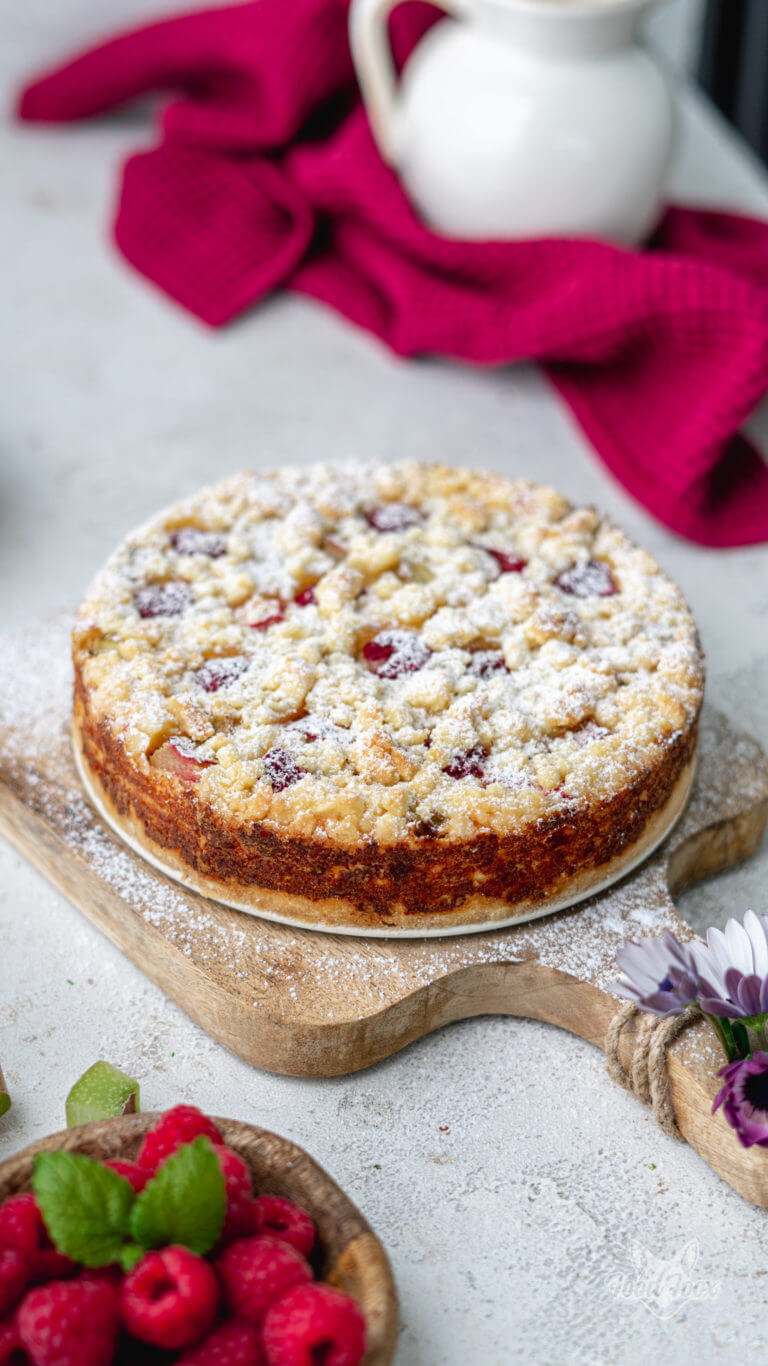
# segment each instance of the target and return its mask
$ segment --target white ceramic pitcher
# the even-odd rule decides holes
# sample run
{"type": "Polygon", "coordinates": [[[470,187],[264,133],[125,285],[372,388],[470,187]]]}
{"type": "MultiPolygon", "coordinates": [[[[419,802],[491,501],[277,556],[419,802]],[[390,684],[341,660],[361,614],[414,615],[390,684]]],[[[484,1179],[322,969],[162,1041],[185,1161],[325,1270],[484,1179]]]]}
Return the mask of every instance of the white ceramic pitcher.
{"type": "Polygon", "coordinates": [[[500,239],[546,236],[598,236],[626,244],[640,243],[653,229],[659,216],[672,145],[674,108],[667,81],[656,61],[638,41],[640,22],[658,0],[435,0],[451,17],[426,34],[409,60],[398,88],[387,36],[387,16],[398,0],[351,0],[350,43],[372,128],[383,157],[394,167],[421,214],[436,229],[455,238],[500,239]]]}

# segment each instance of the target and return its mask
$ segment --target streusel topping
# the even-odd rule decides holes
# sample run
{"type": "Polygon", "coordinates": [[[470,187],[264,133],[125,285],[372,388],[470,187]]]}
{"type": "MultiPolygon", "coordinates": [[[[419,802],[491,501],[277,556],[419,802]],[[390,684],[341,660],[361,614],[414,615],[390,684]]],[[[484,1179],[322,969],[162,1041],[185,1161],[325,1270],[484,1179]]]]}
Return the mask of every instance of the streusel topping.
{"type": "Polygon", "coordinates": [[[432,835],[463,840],[488,829],[501,835],[561,808],[590,806],[620,792],[693,723],[701,703],[703,668],[693,619],[682,595],[651,558],[592,508],[575,508],[551,489],[459,469],[410,463],[390,466],[324,465],[231,477],[168,509],[123,542],[94,582],[79,614],[74,643],[95,715],[108,723],[137,767],[186,785],[239,823],[263,822],[285,833],[349,843],[371,838],[384,843],[432,835]]]}

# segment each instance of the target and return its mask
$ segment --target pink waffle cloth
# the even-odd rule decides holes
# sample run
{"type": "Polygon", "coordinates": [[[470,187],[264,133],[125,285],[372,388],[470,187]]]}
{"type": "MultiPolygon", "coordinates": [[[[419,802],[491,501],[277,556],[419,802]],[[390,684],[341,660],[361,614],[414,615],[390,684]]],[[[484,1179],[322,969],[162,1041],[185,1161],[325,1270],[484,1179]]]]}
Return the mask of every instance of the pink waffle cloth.
{"type": "MultiPolygon", "coordinates": [[[[541,240],[512,243],[463,243],[435,235],[419,221],[394,176],[378,155],[356,87],[347,38],[348,0],[258,0],[169,19],[109,41],[29,85],[20,100],[20,118],[53,123],[93,116],[151,90],[175,93],[160,113],[160,144],[129,159],[124,168],[114,239],[129,262],[184,307],[211,326],[221,326],[277,288],[290,288],[327,303],[402,355],[432,354],[492,367],[523,359],[538,359],[609,470],[646,509],[679,534],[704,545],[731,546],[768,540],[768,467],[739,429],[768,391],[768,224],[729,214],[672,207],[649,250],[634,253],[595,241],[541,240]]],[[[395,13],[391,34],[400,64],[437,12],[416,2],[395,13]]]]}

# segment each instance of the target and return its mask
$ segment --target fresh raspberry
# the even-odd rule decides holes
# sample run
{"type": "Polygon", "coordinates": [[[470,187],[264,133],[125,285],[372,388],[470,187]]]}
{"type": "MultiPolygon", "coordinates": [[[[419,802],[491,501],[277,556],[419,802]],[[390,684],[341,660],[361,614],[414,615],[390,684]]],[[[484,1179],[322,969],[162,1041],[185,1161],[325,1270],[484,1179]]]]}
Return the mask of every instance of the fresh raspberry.
{"type": "Polygon", "coordinates": [[[35,1197],[30,1193],[24,1193],[9,1198],[0,1207],[0,1247],[17,1249],[31,1257],[40,1249],[44,1233],[44,1229],[35,1197]]]}
{"type": "Polygon", "coordinates": [[[255,1234],[266,1234],[277,1238],[291,1245],[304,1256],[309,1256],[315,1243],[316,1233],[313,1221],[305,1211],[291,1202],[276,1196],[262,1195],[253,1202],[251,1209],[251,1231],[255,1234]]]}
{"type": "Polygon", "coordinates": [[[312,1280],[312,1273],[305,1259],[286,1242],[266,1235],[236,1240],[218,1257],[216,1264],[227,1305],[233,1314],[259,1325],[268,1308],[294,1286],[312,1280]]]}
{"type": "Polygon", "coordinates": [[[217,1326],[207,1338],[178,1359],[179,1366],[264,1366],[265,1359],[263,1355],[260,1333],[254,1325],[244,1320],[229,1320],[217,1326]]]}
{"type": "Polygon", "coordinates": [[[123,1273],[120,1267],[114,1263],[107,1266],[96,1268],[85,1268],[79,1272],[76,1279],[81,1282],[103,1285],[106,1285],[118,1291],[123,1278],[123,1273]]]}
{"type": "Polygon", "coordinates": [[[357,1366],[365,1353],[366,1343],[365,1319],[354,1300],[326,1284],[296,1286],[269,1310],[265,1318],[262,1338],[268,1366],[313,1366],[321,1361],[324,1366],[357,1366]]]}
{"type": "Polygon", "coordinates": [[[197,1343],[210,1329],[215,1319],[219,1302],[219,1290],[214,1270],[205,1260],[180,1245],[147,1254],[122,1283],[120,1294],[120,1309],[123,1325],[131,1335],[145,1342],[168,1349],[182,1349],[197,1343]]]}
{"type": "Polygon", "coordinates": [[[146,1135],[137,1159],[138,1165],[154,1173],[160,1165],[181,1146],[200,1136],[208,1137],[213,1144],[223,1145],[223,1137],[215,1124],[196,1107],[188,1105],[179,1105],[162,1114],[146,1135]]]}
{"type": "Polygon", "coordinates": [[[23,1347],[19,1333],[17,1317],[0,1323],[0,1366],[31,1366],[30,1359],[23,1347]]]}
{"type": "Polygon", "coordinates": [[[18,1327],[22,1344],[36,1366],[110,1366],[115,1352],[119,1327],[116,1292],[108,1285],[76,1280],[66,1282],[56,1281],[30,1291],[24,1299],[18,1312],[18,1327]]]}
{"type": "Polygon", "coordinates": [[[234,1150],[222,1145],[214,1145],[225,1182],[226,1198],[226,1214],[222,1237],[225,1242],[251,1232],[252,1182],[250,1170],[242,1158],[234,1150]]]}
{"type": "Polygon", "coordinates": [[[14,1309],[28,1285],[31,1277],[30,1266],[24,1254],[16,1248],[2,1248],[0,1252],[0,1317],[4,1316],[14,1309]]]}
{"type": "Polygon", "coordinates": [[[129,1182],[136,1194],[140,1193],[150,1178],[150,1174],[148,1170],[137,1163],[119,1159],[107,1160],[105,1166],[115,1172],[129,1182]]]}
{"type": "Polygon", "coordinates": [[[31,1280],[36,1283],[54,1279],[59,1279],[74,1273],[76,1265],[55,1249],[47,1231],[34,1195],[29,1192],[10,1197],[0,1208],[0,1248],[12,1248],[22,1253],[29,1264],[31,1280]]]}

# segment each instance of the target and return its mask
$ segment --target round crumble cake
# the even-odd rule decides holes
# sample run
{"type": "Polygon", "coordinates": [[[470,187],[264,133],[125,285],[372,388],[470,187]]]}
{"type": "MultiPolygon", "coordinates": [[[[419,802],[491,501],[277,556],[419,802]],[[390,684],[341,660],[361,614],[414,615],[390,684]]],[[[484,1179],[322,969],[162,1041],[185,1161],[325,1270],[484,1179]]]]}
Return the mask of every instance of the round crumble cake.
{"type": "Polygon", "coordinates": [[[530,917],[574,901],[619,876],[657,844],[682,809],[692,778],[704,670],[695,625],[682,595],[648,554],[590,507],[575,508],[551,489],[455,468],[412,464],[325,466],[235,475],[166,510],[124,541],[95,580],[81,608],[74,633],[76,751],[86,786],[102,812],[125,839],[172,875],[217,899],[293,923],[367,932],[443,932],[530,917]]]}

